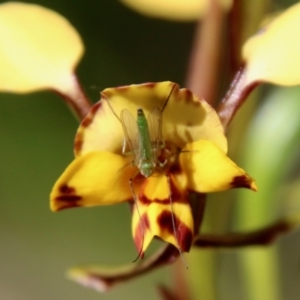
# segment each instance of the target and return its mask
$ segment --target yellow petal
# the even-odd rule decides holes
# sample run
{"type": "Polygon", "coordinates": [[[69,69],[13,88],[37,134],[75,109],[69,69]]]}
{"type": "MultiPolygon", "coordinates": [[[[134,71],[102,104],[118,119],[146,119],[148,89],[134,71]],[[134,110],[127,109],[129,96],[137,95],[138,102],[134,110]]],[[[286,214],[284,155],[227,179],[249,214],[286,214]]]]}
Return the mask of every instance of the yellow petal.
{"type": "Polygon", "coordinates": [[[211,142],[202,140],[187,145],[183,150],[189,152],[184,152],[180,154],[180,163],[183,170],[187,177],[188,185],[189,189],[203,193],[214,192],[240,187],[248,188],[256,191],[257,189],[256,185],[253,179],[247,175],[245,171],[237,166],[234,162],[229,159],[224,152],[223,152],[211,142]]]}
{"type": "Polygon", "coordinates": [[[167,177],[162,175],[160,176],[153,176],[147,179],[140,190],[137,205],[138,203],[138,211],[136,207],[133,212],[132,227],[132,232],[137,250],[141,251],[142,255],[147,248],[154,236],[156,236],[167,242],[172,244],[183,251],[189,251],[192,243],[193,235],[193,220],[191,210],[186,193],[179,189],[171,175],[170,180],[171,190],[170,190],[167,177]]]}
{"type": "Polygon", "coordinates": [[[109,151],[121,154],[122,143],[124,136],[123,130],[119,118],[122,110],[126,108],[135,116],[138,107],[142,107],[145,112],[146,116],[156,107],[162,109],[171,92],[171,96],[163,112],[162,129],[163,138],[180,148],[184,147],[188,143],[196,140],[203,139],[209,140],[215,143],[223,151],[227,151],[227,142],[223,132],[223,128],[216,113],[204,100],[200,99],[186,89],[179,89],[178,85],[172,82],[159,82],[105,89],[101,94],[101,101],[94,105],[89,114],[83,121],[80,127],[76,138],[75,149],[76,155],[80,155],[94,150],[109,151]]]}
{"type": "Polygon", "coordinates": [[[122,126],[120,121],[113,113],[109,106],[105,100],[100,100],[98,103],[94,104],[87,116],[84,118],[79,127],[75,139],[74,147],[75,155],[78,156],[83,155],[92,151],[106,151],[113,152],[118,154],[122,154],[122,144],[124,136],[122,126]]]}
{"type": "Polygon", "coordinates": [[[287,10],[271,21],[267,26],[263,28],[254,36],[247,41],[243,48],[243,56],[246,62],[246,85],[256,81],[264,81],[281,85],[296,85],[300,83],[300,41],[298,37],[300,36],[300,2],[287,10]]]}
{"type": "MultiPolygon", "coordinates": [[[[203,16],[207,10],[210,0],[166,0],[162,1],[158,0],[121,0],[124,4],[137,11],[147,16],[179,21],[191,21],[196,20],[203,16]]],[[[230,9],[232,2],[231,0],[221,0],[219,1],[226,11],[230,9]]]]}
{"type": "Polygon", "coordinates": [[[113,204],[128,200],[132,198],[132,194],[129,185],[129,179],[135,174],[136,169],[131,166],[129,159],[109,152],[92,152],[74,160],[68,167],[55,184],[50,195],[51,203],[51,210],[56,211],[66,208],[81,206],[89,206],[113,204]]]}
{"type": "Polygon", "coordinates": [[[34,4],[27,4],[19,2],[9,2],[0,5],[0,90],[7,92],[25,93],[43,89],[53,89],[65,93],[73,88],[74,80],[73,72],[84,51],[83,45],[80,37],[74,28],[64,17],[53,11],[34,4]]]}

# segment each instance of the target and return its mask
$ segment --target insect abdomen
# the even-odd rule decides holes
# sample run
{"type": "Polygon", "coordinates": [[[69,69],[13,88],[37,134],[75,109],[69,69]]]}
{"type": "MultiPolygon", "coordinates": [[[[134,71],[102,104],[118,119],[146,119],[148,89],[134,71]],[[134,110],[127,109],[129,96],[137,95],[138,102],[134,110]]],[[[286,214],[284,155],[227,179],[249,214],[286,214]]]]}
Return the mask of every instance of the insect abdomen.
{"type": "Polygon", "coordinates": [[[141,149],[142,152],[141,155],[142,160],[151,160],[152,158],[152,148],[151,141],[148,124],[143,109],[139,108],[137,110],[137,124],[140,137],[142,146],[141,149]]]}

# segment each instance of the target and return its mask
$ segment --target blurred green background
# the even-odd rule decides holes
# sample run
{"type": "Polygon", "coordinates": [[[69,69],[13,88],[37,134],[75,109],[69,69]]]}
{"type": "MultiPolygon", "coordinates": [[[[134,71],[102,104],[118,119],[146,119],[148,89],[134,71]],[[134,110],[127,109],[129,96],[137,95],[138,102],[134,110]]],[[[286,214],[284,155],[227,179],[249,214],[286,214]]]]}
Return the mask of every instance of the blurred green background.
{"type": "MultiPolygon", "coordinates": [[[[104,295],[82,287],[66,279],[65,274],[69,267],[84,263],[126,264],[131,262],[137,255],[131,237],[131,224],[128,206],[124,205],[86,209],[73,209],[53,214],[49,208],[49,194],[53,184],[73,158],[73,140],[78,124],[66,106],[58,96],[47,91],[28,95],[0,94],[0,101],[0,249],[0,300],[109,299],[158,299],[154,284],[161,282],[170,283],[172,275],[169,269],[160,270],[118,287],[104,295]]],[[[105,0],[91,1],[51,0],[34,2],[57,11],[68,19],[77,29],[85,43],[86,53],[78,69],[78,75],[87,93],[95,103],[99,98],[99,92],[106,87],[151,81],[171,80],[183,85],[195,26],[192,22],[187,24],[145,18],[129,10],[117,1],[105,0]]],[[[281,239],[278,243],[280,258],[278,268],[282,285],[282,300],[295,300],[300,298],[300,231],[281,239]]],[[[245,293],[240,278],[243,271],[239,267],[238,251],[219,251],[205,250],[216,255],[217,271],[212,276],[217,299],[243,300],[245,293]]],[[[284,206],[287,211],[300,209],[296,193],[286,191],[296,191],[299,173],[295,165],[299,158],[298,137],[296,133],[289,141],[288,167],[274,185],[284,181],[272,195],[276,204],[276,216],[284,216],[282,203],[292,203],[291,206],[284,206]]],[[[294,99],[287,115],[300,111],[300,88],[288,89],[269,87],[261,91],[266,103],[274,103],[272,108],[280,114],[282,107],[272,99],[278,95],[286,101],[294,99]]],[[[252,152],[248,151],[245,158],[239,155],[240,163],[255,178],[261,173],[258,169],[251,170],[252,152]]],[[[224,209],[218,209],[218,199],[212,199],[211,210],[214,215],[211,220],[224,219],[224,209]]],[[[189,262],[190,269],[199,269],[205,278],[206,268],[189,262]]],[[[235,191],[227,194],[222,193],[221,197],[237,196],[235,191]]],[[[285,132],[278,130],[278,143],[285,132]]],[[[281,1],[280,5],[287,5],[293,2],[281,1]]],[[[277,143],[270,145],[270,150],[277,147],[277,143]]],[[[260,197],[251,192],[250,198],[260,197]]],[[[250,146],[258,141],[250,141],[250,146]]],[[[279,173],[281,169],[270,171],[279,173]]],[[[261,135],[260,142],[265,139],[261,135]]],[[[242,141],[238,145],[242,149],[242,141]]]]}

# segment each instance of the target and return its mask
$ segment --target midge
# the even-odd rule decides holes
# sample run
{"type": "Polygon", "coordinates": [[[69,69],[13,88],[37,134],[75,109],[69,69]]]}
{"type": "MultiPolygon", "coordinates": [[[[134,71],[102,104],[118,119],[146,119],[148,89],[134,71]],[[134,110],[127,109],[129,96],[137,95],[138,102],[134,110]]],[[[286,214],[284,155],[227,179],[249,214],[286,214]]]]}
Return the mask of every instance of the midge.
{"type": "Polygon", "coordinates": [[[122,153],[126,154],[127,144],[134,158],[133,165],[137,166],[139,170],[135,176],[130,180],[132,181],[137,174],[140,173],[145,177],[149,177],[156,171],[158,167],[162,167],[167,161],[160,162],[158,158],[161,151],[165,146],[162,134],[162,114],[169,100],[175,86],[174,84],[161,110],[157,107],[150,112],[147,119],[142,108],[137,108],[137,118],[135,119],[129,110],[125,109],[121,112],[120,120],[122,124],[125,137],[123,145],[122,153]]]}

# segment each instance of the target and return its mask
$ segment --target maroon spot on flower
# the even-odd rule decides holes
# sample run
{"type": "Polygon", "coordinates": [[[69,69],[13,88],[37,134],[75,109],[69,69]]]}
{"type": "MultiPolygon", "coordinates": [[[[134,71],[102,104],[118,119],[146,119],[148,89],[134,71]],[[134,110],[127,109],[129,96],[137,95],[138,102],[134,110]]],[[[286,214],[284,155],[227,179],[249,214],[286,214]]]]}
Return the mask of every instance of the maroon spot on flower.
{"type": "Polygon", "coordinates": [[[55,198],[55,201],[59,202],[58,209],[56,210],[60,210],[73,207],[77,207],[80,206],[79,202],[82,198],[81,196],[77,195],[76,196],[76,191],[74,187],[71,187],[65,184],[66,185],[61,185],[59,188],[60,195],[55,198]]]}
{"type": "Polygon", "coordinates": [[[251,178],[246,176],[247,175],[240,175],[242,176],[238,176],[234,177],[230,184],[233,188],[251,188],[251,182],[252,182],[251,178]]]}
{"type": "Polygon", "coordinates": [[[146,231],[150,230],[150,224],[149,219],[147,214],[143,214],[139,222],[136,227],[134,236],[134,240],[136,248],[138,251],[139,253],[141,249],[142,249],[144,241],[144,236],[146,233],[146,231]]]}
{"type": "Polygon", "coordinates": [[[100,101],[98,102],[92,106],[91,111],[90,109],[90,114],[93,115],[95,115],[98,110],[102,105],[102,102],[100,101]]]}
{"type": "Polygon", "coordinates": [[[69,187],[69,186],[65,184],[59,187],[59,189],[60,193],[65,194],[71,194],[75,193],[75,188],[71,187],[69,187]]]}
{"type": "Polygon", "coordinates": [[[56,200],[66,202],[77,202],[81,200],[82,198],[81,196],[75,195],[61,195],[63,196],[59,196],[55,198],[56,200]]]}
{"type": "Polygon", "coordinates": [[[81,126],[86,127],[88,127],[92,122],[95,115],[98,110],[102,105],[102,102],[100,101],[98,102],[92,106],[92,107],[89,112],[89,114],[85,117],[81,123],[81,126]]]}
{"type": "MultiPolygon", "coordinates": [[[[123,91],[129,90],[128,89],[132,86],[127,86],[129,85],[125,86],[118,86],[114,88],[114,90],[123,91]]],[[[111,92],[110,93],[111,95],[111,92]]]]}
{"type": "Polygon", "coordinates": [[[182,169],[179,163],[175,163],[177,164],[172,164],[170,167],[169,172],[176,175],[177,174],[178,174],[182,173],[182,169]]]}
{"type": "Polygon", "coordinates": [[[193,98],[193,94],[192,93],[189,89],[184,89],[185,95],[185,97],[189,100],[193,98]]]}
{"type": "Polygon", "coordinates": [[[179,202],[186,202],[186,198],[184,197],[183,196],[181,192],[176,185],[172,179],[172,177],[171,176],[170,185],[170,189],[169,194],[167,198],[161,199],[156,198],[152,199],[148,198],[144,192],[144,188],[141,188],[139,196],[139,201],[144,204],[146,205],[150,205],[152,203],[168,204],[169,205],[172,201],[172,203],[179,202]]]}
{"type": "Polygon", "coordinates": [[[74,146],[74,150],[76,154],[80,154],[79,153],[82,148],[83,142],[82,134],[80,131],[80,133],[78,132],[75,139],[74,146]]]}
{"type": "Polygon", "coordinates": [[[149,82],[144,85],[147,86],[149,88],[154,88],[157,84],[153,82],[149,82]]]}
{"type": "Polygon", "coordinates": [[[92,118],[90,115],[88,115],[82,120],[81,125],[83,127],[87,127],[91,124],[92,118]]]}
{"type": "Polygon", "coordinates": [[[161,229],[161,231],[167,231],[171,234],[173,234],[176,238],[177,236],[177,241],[180,249],[185,252],[189,251],[192,244],[193,236],[192,230],[189,228],[182,222],[177,218],[175,214],[173,214],[169,211],[165,210],[157,217],[157,222],[159,225],[161,229]],[[174,219],[174,224],[175,226],[173,228],[173,221],[174,219]],[[176,231],[176,236],[175,234],[176,231]]]}

